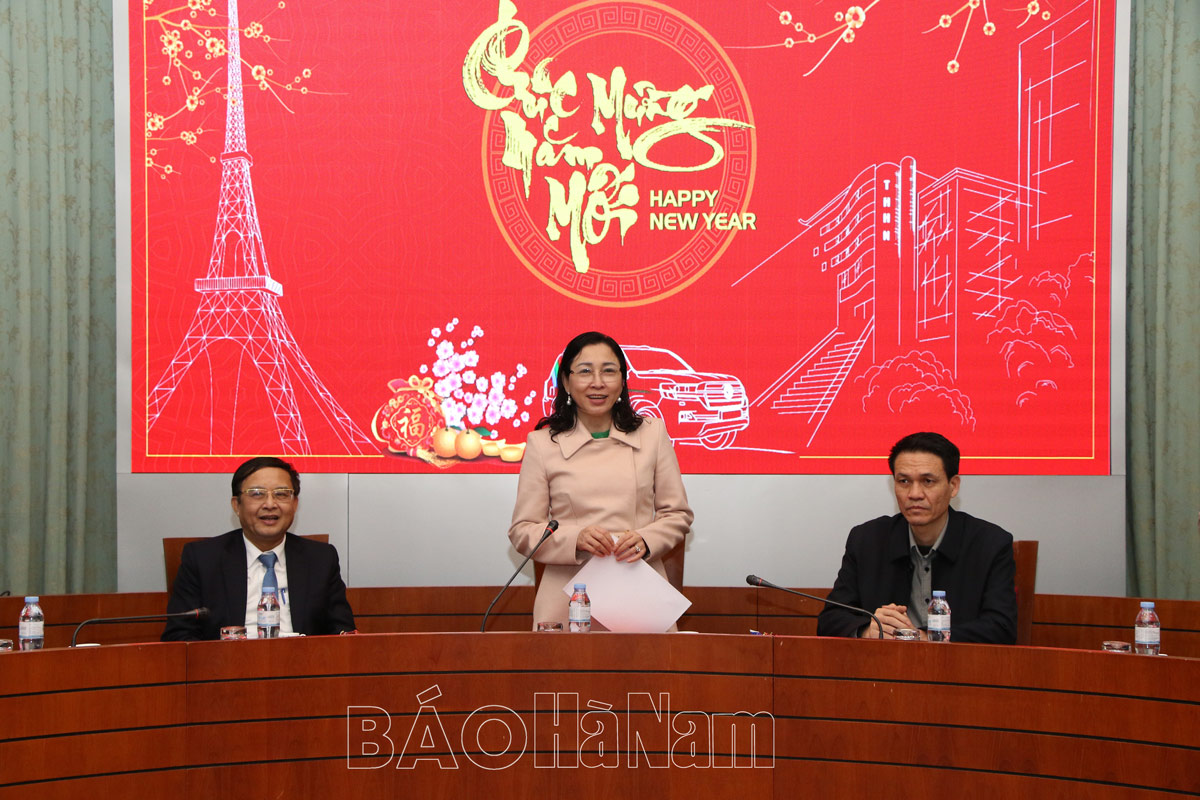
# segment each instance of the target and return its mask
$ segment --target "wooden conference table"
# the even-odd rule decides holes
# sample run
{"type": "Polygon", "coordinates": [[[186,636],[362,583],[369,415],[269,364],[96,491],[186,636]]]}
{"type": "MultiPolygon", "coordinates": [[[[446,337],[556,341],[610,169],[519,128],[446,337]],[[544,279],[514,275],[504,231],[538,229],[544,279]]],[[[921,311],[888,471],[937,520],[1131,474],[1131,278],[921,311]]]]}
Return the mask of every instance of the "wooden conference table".
{"type": "Polygon", "coordinates": [[[1159,797],[1200,796],[1200,658],[1123,656],[1093,650],[865,641],[717,633],[658,635],[410,632],[263,641],[129,644],[0,655],[0,797],[78,798],[463,797],[910,797],[1159,797]]]}

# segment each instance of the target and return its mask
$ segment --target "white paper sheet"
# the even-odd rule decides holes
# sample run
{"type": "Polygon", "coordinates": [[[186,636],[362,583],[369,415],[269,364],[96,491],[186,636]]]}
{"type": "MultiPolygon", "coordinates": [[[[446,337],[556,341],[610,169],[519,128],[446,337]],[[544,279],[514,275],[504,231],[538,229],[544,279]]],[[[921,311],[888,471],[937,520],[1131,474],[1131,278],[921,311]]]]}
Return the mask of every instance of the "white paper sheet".
{"type": "Polygon", "coordinates": [[[563,592],[569,596],[573,593],[573,583],[585,583],[592,608],[592,619],[613,632],[666,632],[690,606],[691,602],[643,560],[631,562],[618,562],[614,555],[601,558],[592,557],[564,587],[563,592]]]}

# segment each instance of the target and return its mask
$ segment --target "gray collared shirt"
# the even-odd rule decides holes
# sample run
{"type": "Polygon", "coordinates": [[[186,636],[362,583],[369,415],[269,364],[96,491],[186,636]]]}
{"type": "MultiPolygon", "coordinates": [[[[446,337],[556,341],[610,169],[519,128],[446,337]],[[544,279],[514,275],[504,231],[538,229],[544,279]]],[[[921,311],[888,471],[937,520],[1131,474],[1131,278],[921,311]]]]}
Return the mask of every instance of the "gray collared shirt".
{"type": "Polygon", "coordinates": [[[913,567],[911,589],[907,615],[915,628],[923,630],[927,628],[927,609],[932,596],[932,585],[931,567],[934,554],[941,545],[948,526],[949,516],[937,538],[927,554],[922,555],[914,538],[911,526],[907,529],[910,548],[910,557],[913,567]]]}

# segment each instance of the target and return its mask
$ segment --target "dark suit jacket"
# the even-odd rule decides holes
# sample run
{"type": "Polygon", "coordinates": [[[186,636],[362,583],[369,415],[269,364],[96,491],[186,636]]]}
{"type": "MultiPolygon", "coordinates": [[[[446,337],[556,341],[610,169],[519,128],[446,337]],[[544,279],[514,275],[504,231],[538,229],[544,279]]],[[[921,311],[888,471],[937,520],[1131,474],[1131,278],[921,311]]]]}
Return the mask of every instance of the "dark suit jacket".
{"type": "MultiPolygon", "coordinates": [[[[1011,535],[998,526],[951,508],[945,537],[932,562],[932,590],[945,590],[952,614],[952,641],[1012,644],[1016,641],[1017,607],[1014,585],[1015,567],[1011,535]]],[[[907,522],[901,514],[890,517],[880,517],[851,529],[840,571],[828,598],[871,611],[889,603],[910,605],[913,566],[909,551],[907,522]]],[[[855,613],[827,605],[818,617],[817,635],[830,636],[854,636],[871,620],[855,613]]]]}
{"type": "MultiPolygon", "coordinates": [[[[218,639],[220,627],[245,624],[247,572],[245,545],[241,529],[185,545],[167,611],[173,613],[203,606],[210,610],[208,620],[169,620],[161,637],[162,641],[218,639]]],[[[306,635],[333,634],[356,629],[353,613],[346,598],[346,588],[341,577],[337,550],[331,545],[302,538],[289,532],[285,539],[288,593],[293,630],[306,635]]]]}

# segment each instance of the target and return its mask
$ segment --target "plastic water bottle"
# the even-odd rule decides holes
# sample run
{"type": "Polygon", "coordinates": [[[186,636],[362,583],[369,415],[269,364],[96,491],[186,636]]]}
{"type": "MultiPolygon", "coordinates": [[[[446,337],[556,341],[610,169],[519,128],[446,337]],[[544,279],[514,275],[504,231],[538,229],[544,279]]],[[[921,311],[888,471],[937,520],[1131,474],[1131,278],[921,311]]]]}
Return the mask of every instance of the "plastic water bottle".
{"type": "Polygon", "coordinates": [[[1135,620],[1134,629],[1134,652],[1138,654],[1151,655],[1158,655],[1160,651],[1160,620],[1155,611],[1155,604],[1151,601],[1141,601],[1140,610],[1135,620]]]}
{"type": "Polygon", "coordinates": [[[43,649],[44,644],[44,615],[39,603],[40,598],[36,596],[26,596],[24,607],[20,613],[18,630],[19,638],[19,650],[23,651],[43,649]]]}
{"type": "Polygon", "coordinates": [[[590,600],[586,592],[586,585],[582,583],[574,583],[574,590],[569,603],[569,631],[573,633],[589,633],[591,628],[591,607],[590,600]]]}
{"type": "Polygon", "coordinates": [[[945,597],[945,590],[935,590],[927,612],[927,630],[929,642],[949,642],[951,638],[951,608],[945,597]]]}
{"type": "Polygon", "coordinates": [[[272,638],[278,638],[280,634],[280,607],[275,590],[267,590],[262,593],[257,609],[257,634],[259,639],[272,638]]]}

